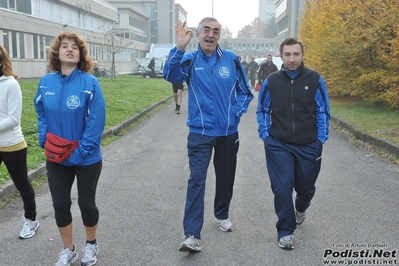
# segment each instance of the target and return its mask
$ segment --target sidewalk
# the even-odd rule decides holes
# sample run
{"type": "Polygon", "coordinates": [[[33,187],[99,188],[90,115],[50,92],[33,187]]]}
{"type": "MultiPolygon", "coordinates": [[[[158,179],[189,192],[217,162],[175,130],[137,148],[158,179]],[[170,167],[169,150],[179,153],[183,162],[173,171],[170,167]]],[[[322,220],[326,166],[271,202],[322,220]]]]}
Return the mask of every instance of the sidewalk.
{"type": "MultiPolygon", "coordinates": [[[[316,185],[317,191],[304,223],[295,231],[295,250],[288,251],[278,248],[275,229],[276,217],[273,205],[273,198],[267,173],[263,145],[257,134],[257,125],[255,117],[256,96],[248,113],[243,115],[239,130],[240,138],[236,179],[230,215],[235,230],[230,233],[222,232],[216,225],[213,215],[213,203],[215,184],[213,165],[209,167],[205,199],[205,218],[202,234],[202,252],[195,254],[178,251],[183,235],[182,222],[189,171],[186,146],[188,129],[185,125],[187,110],[183,103],[181,115],[175,115],[173,102],[130,130],[111,144],[103,147],[103,168],[97,189],[97,202],[100,212],[98,236],[101,251],[96,266],[120,265],[159,266],[191,265],[196,266],[265,266],[312,266],[329,265],[332,260],[341,260],[347,264],[360,265],[359,260],[364,258],[354,256],[352,252],[366,252],[377,262],[365,265],[379,265],[384,261],[396,259],[393,253],[399,246],[399,240],[396,234],[399,219],[397,209],[399,182],[398,175],[399,166],[389,163],[361,147],[352,146],[348,141],[348,136],[336,130],[331,129],[331,137],[324,146],[322,169],[316,185]],[[382,252],[387,256],[377,257],[382,252]]],[[[18,234],[22,224],[21,218],[23,211],[19,198],[11,199],[0,212],[0,266],[53,265],[62,246],[58,231],[55,224],[51,197],[46,183],[37,193],[38,217],[42,225],[34,238],[26,240],[18,240],[18,234]]],[[[80,252],[85,240],[77,199],[76,186],[72,192],[72,212],[74,219],[74,242],[80,252]]]]}

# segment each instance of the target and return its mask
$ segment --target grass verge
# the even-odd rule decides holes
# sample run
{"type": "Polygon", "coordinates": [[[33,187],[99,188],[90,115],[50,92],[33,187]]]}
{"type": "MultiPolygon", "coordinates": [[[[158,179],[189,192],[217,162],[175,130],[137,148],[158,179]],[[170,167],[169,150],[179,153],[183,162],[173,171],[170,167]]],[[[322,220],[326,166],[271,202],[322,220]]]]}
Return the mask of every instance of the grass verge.
{"type": "MultiPolygon", "coordinates": [[[[106,121],[105,130],[119,124],[127,119],[136,115],[143,110],[164,99],[172,94],[172,85],[163,79],[149,79],[138,76],[122,75],[115,79],[103,78],[98,78],[103,91],[106,103],[106,121]]],[[[28,168],[29,170],[38,168],[40,164],[45,161],[43,150],[38,146],[37,127],[37,115],[33,103],[34,98],[39,80],[37,79],[32,79],[28,80],[19,80],[23,97],[23,107],[21,125],[25,139],[28,145],[28,168]]],[[[10,179],[8,172],[4,164],[0,164],[0,186],[10,179]]],[[[117,138],[117,136],[112,136],[103,140],[102,145],[107,145],[117,138]]]]}

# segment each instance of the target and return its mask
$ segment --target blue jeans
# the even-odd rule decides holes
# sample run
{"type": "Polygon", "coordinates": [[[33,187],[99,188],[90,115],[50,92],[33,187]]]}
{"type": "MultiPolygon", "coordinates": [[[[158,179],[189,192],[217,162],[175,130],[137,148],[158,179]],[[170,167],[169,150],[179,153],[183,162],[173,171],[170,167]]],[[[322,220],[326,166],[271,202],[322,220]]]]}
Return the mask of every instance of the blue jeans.
{"type": "Polygon", "coordinates": [[[213,160],[216,178],[216,190],[214,204],[214,214],[217,219],[227,219],[228,217],[230,203],[232,198],[236,167],[237,155],[239,145],[238,132],[227,136],[213,137],[193,133],[189,133],[187,146],[188,150],[190,173],[188,184],[185,210],[183,223],[185,236],[193,236],[199,240],[204,218],[204,204],[205,186],[208,168],[212,154],[213,148],[215,152],[213,160]]]}

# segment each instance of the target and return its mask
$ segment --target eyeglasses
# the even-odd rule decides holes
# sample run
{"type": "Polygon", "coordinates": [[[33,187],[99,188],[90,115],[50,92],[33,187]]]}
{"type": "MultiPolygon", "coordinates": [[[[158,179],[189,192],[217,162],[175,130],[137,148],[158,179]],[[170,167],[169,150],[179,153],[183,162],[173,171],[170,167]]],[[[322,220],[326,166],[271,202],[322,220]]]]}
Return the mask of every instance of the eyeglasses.
{"type": "Polygon", "coordinates": [[[216,28],[215,29],[211,29],[207,27],[206,27],[202,29],[202,32],[206,34],[207,35],[208,35],[212,32],[213,35],[215,36],[219,36],[220,34],[220,30],[216,28]]]}

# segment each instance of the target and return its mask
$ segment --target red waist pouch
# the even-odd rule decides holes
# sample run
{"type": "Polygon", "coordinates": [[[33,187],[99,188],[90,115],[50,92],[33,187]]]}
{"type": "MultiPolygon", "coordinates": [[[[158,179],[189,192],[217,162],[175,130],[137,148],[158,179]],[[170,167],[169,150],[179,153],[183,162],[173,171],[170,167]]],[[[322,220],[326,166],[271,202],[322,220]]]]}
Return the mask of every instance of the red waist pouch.
{"type": "Polygon", "coordinates": [[[46,136],[46,141],[44,146],[46,159],[53,162],[59,163],[67,159],[76,148],[78,147],[79,141],[70,141],[68,140],[53,134],[47,131],[46,136]]]}

